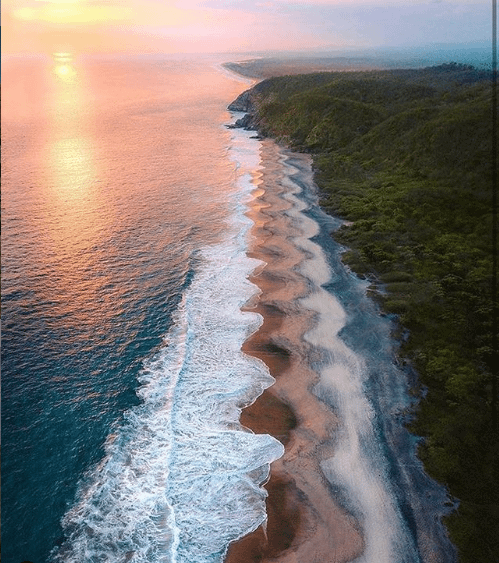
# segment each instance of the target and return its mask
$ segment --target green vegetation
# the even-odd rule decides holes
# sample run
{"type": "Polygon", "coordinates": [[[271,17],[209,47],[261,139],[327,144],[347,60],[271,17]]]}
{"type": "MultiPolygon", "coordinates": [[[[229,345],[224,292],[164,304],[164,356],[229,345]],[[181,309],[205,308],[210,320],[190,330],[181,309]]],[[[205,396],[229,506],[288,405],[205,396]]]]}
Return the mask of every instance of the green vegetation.
{"type": "Polygon", "coordinates": [[[429,473],[449,488],[451,494],[460,500],[460,507],[445,521],[452,539],[458,547],[462,563],[488,563],[499,559],[499,445],[493,422],[492,378],[497,367],[493,365],[491,282],[492,254],[491,83],[489,73],[454,63],[420,70],[408,70],[315,74],[267,79],[254,87],[249,96],[256,111],[252,120],[257,129],[315,157],[316,179],[322,193],[321,206],[349,221],[333,236],[349,248],[343,259],[356,272],[373,280],[373,291],[385,311],[398,315],[400,330],[408,329],[410,336],[401,343],[401,354],[420,373],[421,398],[412,431],[424,437],[419,453],[429,473]]]}

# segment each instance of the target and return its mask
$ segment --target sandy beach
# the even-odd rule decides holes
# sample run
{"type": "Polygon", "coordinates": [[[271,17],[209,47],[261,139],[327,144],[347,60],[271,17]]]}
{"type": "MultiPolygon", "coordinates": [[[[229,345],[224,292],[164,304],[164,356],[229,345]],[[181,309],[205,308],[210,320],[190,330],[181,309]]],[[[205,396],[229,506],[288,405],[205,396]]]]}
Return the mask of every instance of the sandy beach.
{"type": "Polygon", "coordinates": [[[313,312],[300,306],[298,300],[307,295],[306,279],[295,270],[307,257],[305,252],[296,246],[294,239],[304,236],[293,217],[299,210],[293,209],[293,203],[282,197],[288,192],[280,147],[266,139],[262,145],[262,166],[260,187],[248,214],[255,223],[253,228],[254,242],[251,255],[267,263],[253,274],[252,280],[262,292],[257,300],[247,305],[248,310],[259,312],[265,320],[258,332],[245,342],[243,349],[247,354],[260,358],[267,364],[276,382],[259,397],[256,402],[242,412],[241,423],[257,433],[269,433],[285,445],[285,455],[272,464],[270,481],[266,484],[268,523],[248,536],[230,545],[225,563],[246,563],[263,561],[336,563],[350,561],[363,551],[363,539],[358,523],[336,503],[320,467],[320,462],[332,455],[331,437],[337,422],[335,414],[310,391],[318,376],[310,367],[313,351],[302,337],[314,322],[313,312]]]}

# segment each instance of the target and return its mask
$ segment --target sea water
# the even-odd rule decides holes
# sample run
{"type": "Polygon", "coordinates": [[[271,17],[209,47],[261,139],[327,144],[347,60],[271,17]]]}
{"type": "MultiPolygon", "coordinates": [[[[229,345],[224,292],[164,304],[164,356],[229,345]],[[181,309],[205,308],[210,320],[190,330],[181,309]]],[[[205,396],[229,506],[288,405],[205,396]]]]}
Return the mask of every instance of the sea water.
{"type": "Polygon", "coordinates": [[[259,164],[256,139],[227,130],[227,104],[248,86],[218,70],[214,60],[172,57],[112,58],[61,56],[4,60],[2,186],[3,454],[3,561],[220,561],[230,541],[260,525],[265,519],[264,489],[270,462],[282,454],[282,445],[268,436],[255,436],[238,425],[239,411],[273,382],[264,363],[240,353],[241,344],[262,323],[259,315],[241,312],[242,305],[258,291],[247,279],[259,262],[246,256],[250,222],[245,216],[259,164]]]}
{"type": "MultiPolygon", "coordinates": [[[[258,291],[248,278],[261,263],[246,256],[252,242],[247,211],[259,181],[259,142],[251,132],[227,129],[227,104],[248,86],[220,70],[217,59],[184,57],[86,58],[60,53],[51,57],[7,58],[3,61],[2,164],[2,441],[2,542],[4,562],[145,562],[220,563],[229,543],[265,522],[265,483],[270,462],[283,454],[282,444],[266,435],[256,436],[239,425],[239,412],[273,382],[264,363],[240,353],[242,343],[263,321],[258,315],[240,310],[258,291]]],[[[293,240],[307,258],[298,266],[310,289],[299,305],[315,312],[314,323],[303,337],[314,352],[318,383],[313,390],[340,417],[333,456],[321,465],[332,492],[359,523],[366,545],[361,561],[370,563],[453,559],[454,553],[438,520],[446,492],[427,478],[415,456],[415,440],[403,428],[400,415],[410,406],[406,376],[395,364],[389,322],[366,297],[366,286],[341,265],[341,249],[328,234],[340,223],[319,211],[309,165],[287,153],[280,161],[301,235],[293,240]]]]}

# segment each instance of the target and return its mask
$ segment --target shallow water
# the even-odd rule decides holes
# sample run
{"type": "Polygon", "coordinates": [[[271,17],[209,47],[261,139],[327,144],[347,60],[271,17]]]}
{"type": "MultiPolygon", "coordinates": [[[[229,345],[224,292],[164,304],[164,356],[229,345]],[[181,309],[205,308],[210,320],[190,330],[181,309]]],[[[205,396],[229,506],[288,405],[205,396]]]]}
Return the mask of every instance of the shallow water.
{"type": "Polygon", "coordinates": [[[299,271],[308,281],[309,294],[298,300],[301,306],[315,313],[313,327],[304,334],[305,341],[313,346],[309,356],[316,359],[311,364],[320,378],[312,391],[336,413],[340,424],[332,437],[334,454],[321,462],[322,472],[330,484],[334,495],[359,522],[363,532],[365,548],[357,563],[438,561],[451,562],[456,560],[456,552],[449,540],[440,519],[452,505],[444,488],[429,479],[416,455],[417,438],[405,431],[404,421],[411,406],[408,381],[410,375],[400,368],[396,359],[397,345],[391,337],[392,319],[382,316],[373,301],[366,296],[368,283],[355,277],[341,262],[342,247],[328,234],[340,226],[340,221],[325,214],[319,209],[308,158],[285,151],[285,184],[289,189],[286,199],[295,205],[292,213],[303,234],[294,238],[295,244],[305,252],[307,258],[300,264],[299,271]]]}

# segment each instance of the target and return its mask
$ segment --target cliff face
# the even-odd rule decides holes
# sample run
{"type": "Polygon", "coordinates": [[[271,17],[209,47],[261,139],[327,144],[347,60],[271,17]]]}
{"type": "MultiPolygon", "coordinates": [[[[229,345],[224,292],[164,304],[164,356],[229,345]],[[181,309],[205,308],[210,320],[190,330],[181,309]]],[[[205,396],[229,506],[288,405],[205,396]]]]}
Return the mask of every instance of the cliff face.
{"type": "Polygon", "coordinates": [[[254,89],[252,88],[239,95],[237,99],[230,104],[227,109],[234,112],[245,112],[244,116],[236,121],[232,127],[239,128],[243,128],[252,130],[256,129],[256,105],[255,101],[256,95],[254,89]]]}
{"type": "Polygon", "coordinates": [[[255,109],[253,101],[254,97],[254,92],[253,88],[242,92],[228,107],[228,111],[243,112],[254,112],[255,109]]]}

